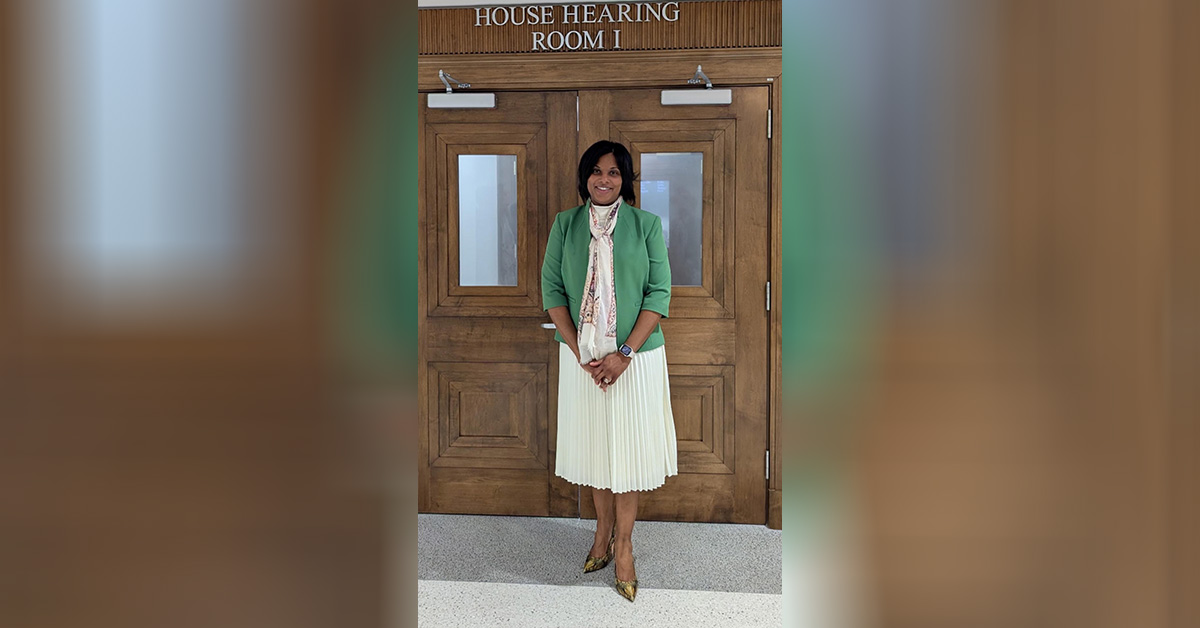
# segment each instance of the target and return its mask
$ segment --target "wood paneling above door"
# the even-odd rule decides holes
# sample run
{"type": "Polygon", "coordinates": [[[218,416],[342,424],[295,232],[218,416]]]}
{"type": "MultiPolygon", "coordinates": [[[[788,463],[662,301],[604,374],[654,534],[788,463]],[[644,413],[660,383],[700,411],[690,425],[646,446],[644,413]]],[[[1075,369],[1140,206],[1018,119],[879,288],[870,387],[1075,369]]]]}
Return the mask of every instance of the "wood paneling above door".
{"type": "MultiPolygon", "coordinates": [[[[602,49],[615,50],[614,30],[620,30],[620,50],[703,49],[710,48],[775,47],[782,45],[782,0],[727,0],[722,2],[702,1],[678,2],[678,21],[650,20],[639,22],[580,24],[563,21],[564,5],[553,5],[550,24],[528,25],[525,13],[518,15],[519,26],[510,23],[508,12],[523,11],[525,7],[430,8],[418,11],[418,54],[524,53],[545,54],[534,50],[534,33],[581,31],[588,33],[596,41],[599,32],[605,32],[602,49]],[[493,9],[499,9],[498,19],[503,25],[489,25],[493,9]],[[479,19],[478,10],[489,11],[488,17],[479,19]]],[[[618,7],[633,5],[608,4],[614,18],[620,18],[618,7]]]]}
{"type": "MultiPolygon", "coordinates": [[[[675,86],[685,89],[699,64],[715,86],[779,84],[782,70],[782,51],[780,47],[764,48],[721,48],[708,50],[618,51],[524,54],[460,55],[453,54],[420,56],[417,61],[418,91],[444,91],[445,86],[438,77],[439,69],[471,84],[470,91],[547,90],[602,89],[675,86]]],[[[481,115],[480,120],[498,119],[494,111],[489,115],[481,115]]]]}

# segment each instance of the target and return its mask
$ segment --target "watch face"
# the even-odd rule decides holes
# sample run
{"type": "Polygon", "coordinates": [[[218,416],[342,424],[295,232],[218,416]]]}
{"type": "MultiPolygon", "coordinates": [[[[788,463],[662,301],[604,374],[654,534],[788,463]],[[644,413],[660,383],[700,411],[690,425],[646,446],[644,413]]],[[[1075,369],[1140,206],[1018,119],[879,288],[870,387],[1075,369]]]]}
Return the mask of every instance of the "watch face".
{"type": "Polygon", "coordinates": [[[629,357],[632,351],[632,349],[626,345],[622,345],[619,350],[624,356],[629,357]]]}

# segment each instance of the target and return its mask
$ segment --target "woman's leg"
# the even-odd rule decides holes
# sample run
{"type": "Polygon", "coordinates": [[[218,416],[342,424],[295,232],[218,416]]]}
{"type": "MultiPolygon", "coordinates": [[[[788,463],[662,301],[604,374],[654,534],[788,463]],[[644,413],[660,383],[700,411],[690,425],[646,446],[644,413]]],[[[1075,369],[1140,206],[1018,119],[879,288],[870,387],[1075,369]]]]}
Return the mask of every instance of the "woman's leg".
{"type": "Polygon", "coordinates": [[[614,494],[614,499],[616,522],[615,560],[616,578],[623,581],[631,581],[636,579],[633,561],[632,545],[631,536],[637,513],[639,493],[635,491],[614,494]]]}
{"type": "Polygon", "coordinates": [[[592,495],[597,517],[597,524],[594,541],[590,555],[596,557],[602,557],[607,553],[614,522],[614,495],[611,490],[591,488],[592,495]]]}

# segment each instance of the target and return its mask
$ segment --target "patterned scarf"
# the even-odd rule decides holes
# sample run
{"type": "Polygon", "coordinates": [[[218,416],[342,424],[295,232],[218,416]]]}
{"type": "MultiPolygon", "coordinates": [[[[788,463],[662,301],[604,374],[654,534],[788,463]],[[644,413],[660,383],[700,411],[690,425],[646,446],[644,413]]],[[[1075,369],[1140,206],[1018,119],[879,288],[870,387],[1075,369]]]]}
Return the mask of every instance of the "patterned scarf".
{"type": "Polygon", "coordinates": [[[616,336],[616,312],[612,233],[617,221],[617,213],[624,199],[619,198],[609,206],[594,205],[589,199],[589,211],[591,238],[589,246],[589,259],[579,319],[580,323],[578,343],[581,365],[617,351],[616,336]]]}

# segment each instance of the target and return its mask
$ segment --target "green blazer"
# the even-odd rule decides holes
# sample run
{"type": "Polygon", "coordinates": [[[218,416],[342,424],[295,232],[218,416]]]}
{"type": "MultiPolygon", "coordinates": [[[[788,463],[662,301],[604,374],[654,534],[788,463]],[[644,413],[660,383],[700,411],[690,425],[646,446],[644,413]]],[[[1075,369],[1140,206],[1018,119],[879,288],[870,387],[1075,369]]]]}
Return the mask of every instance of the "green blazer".
{"type": "MultiPolygon", "coordinates": [[[[662,232],[661,219],[656,215],[622,202],[613,231],[614,275],[617,311],[617,345],[625,343],[641,310],[651,310],[667,318],[671,289],[671,279],[667,250],[662,232]]],[[[588,264],[588,252],[591,239],[587,204],[557,213],[549,236],[542,271],[542,297],[544,310],[566,305],[578,329],[580,308],[588,264]]],[[[660,324],[656,327],[638,351],[645,351],[662,346],[664,342],[660,324]]],[[[561,335],[556,332],[555,339],[563,343],[561,335]]]]}

